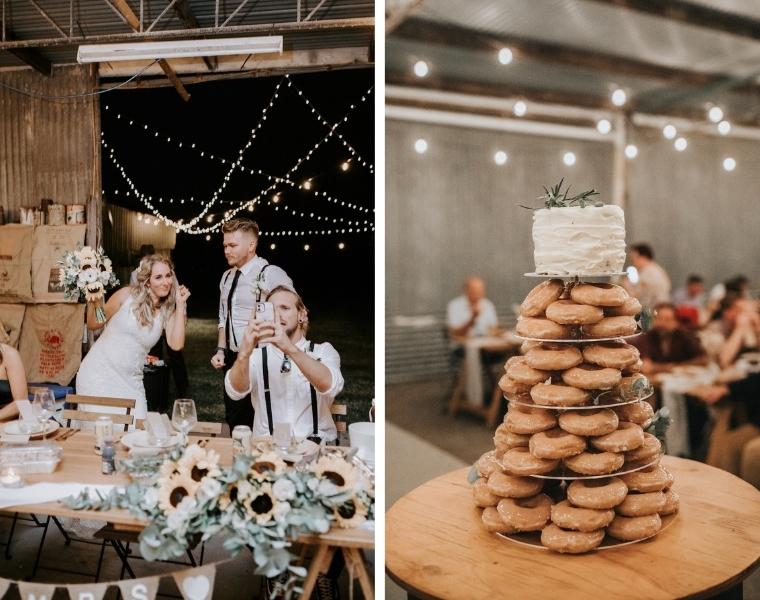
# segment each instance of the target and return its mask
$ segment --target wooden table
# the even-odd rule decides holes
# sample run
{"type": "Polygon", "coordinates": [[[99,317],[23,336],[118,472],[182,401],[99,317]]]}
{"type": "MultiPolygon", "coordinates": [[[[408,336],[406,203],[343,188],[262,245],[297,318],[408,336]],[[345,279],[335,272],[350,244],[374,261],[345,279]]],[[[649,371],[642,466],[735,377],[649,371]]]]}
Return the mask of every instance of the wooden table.
{"type": "MultiPolygon", "coordinates": [[[[374,532],[366,529],[336,529],[322,535],[312,535],[299,537],[298,543],[317,547],[315,557],[310,563],[302,599],[309,599],[319,572],[326,572],[336,551],[342,551],[351,580],[358,579],[365,598],[370,600],[374,597],[372,583],[365,566],[360,549],[374,549],[374,532]]],[[[54,473],[24,476],[28,483],[50,482],[57,483],[73,482],[104,485],[127,485],[130,477],[122,473],[107,475],[101,474],[101,457],[94,453],[95,436],[91,431],[80,431],[63,441],[58,442],[64,449],[63,459],[54,473]]],[[[147,525],[124,509],[113,509],[106,511],[73,510],[56,501],[36,504],[21,505],[5,508],[1,512],[22,513],[103,521],[116,530],[139,532],[147,525]]],[[[206,446],[220,454],[220,465],[229,466],[232,462],[232,440],[228,438],[191,437],[191,441],[203,439],[208,441],[206,446]]],[[[124,456],[125,452],[121,448],[119,455],[124,456]]]]}
{"type": "Polygon", "coordinates": [[[694,461],[665,456],[662,462],[675,476],[674,488],[681,497],[681,510],[672,525],[653,539],[633,545],[581,555],[562,555],[543,550],[526,548],[488,533],[483,527],[466,479],[467,469],[458,470],[425,483],[396,502],[386,514],[386,569],[392,579],[416,598],[459,598],[478,599],[508,597],[524,600],[560,597],[564,600],[597,598],[634,599],[711,598],[722,592],[729,594],[721,597],[741,598],[741,583],[760,563],[760,491],[727,472],[694,461]]]}

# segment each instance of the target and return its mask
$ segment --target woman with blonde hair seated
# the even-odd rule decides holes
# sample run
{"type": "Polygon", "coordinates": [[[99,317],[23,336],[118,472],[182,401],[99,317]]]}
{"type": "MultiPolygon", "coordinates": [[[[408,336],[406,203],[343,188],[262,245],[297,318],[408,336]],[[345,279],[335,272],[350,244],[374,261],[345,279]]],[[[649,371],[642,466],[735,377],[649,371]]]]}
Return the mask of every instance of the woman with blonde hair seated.
{"type": "MultiPolygon", "coordinates": [[[[134,399],[136,403],[134,415],[136,419],[146,419],[147,404],[143,382],[143,366],[146,356],[165,330],[168,345],[175,350],[182,349],[185,342],[186,302],[191,293],[187,288],[178,284],[171,261],[162,255],[151,255],[143,259],[138,270],[136,284],[122,288],[113,294],[105,305],[106,323],[98,323],[95,317],[95,305],[91,303],[87,305],[87,327],[92,330],[106,328],[82,362],[76,380],[77,393],[82,395],[134,399]]],[[[109,412],[106,407],[82,404],[81,409],[99,412],[109,412]]]]}
{"type": "Polygon", "coordinates": [[[18,409],[13,400],[28,399],[28,390],[25,372],[19,352],[7,344],[0,344],[0,421],[10,420],[18,416],[18,409]]]}

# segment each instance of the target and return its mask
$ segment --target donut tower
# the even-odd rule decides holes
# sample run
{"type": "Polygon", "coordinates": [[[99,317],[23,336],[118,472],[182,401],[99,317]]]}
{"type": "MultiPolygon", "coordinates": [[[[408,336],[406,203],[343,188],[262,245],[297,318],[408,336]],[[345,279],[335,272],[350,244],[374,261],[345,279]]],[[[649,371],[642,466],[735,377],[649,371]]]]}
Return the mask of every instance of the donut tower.
{"type": "Polygon", "coordinates": [[[509,358],[499,385],[509,403],[508,412],[494,434],[494,449],[482,455],[474,467],[478,474],[472,488],[475,504],[482,510],[481,519],[487,530],[516,541],[564,553],[581,553],[654,537],[676,515],[679,497],[672,491],[673,477],[659,462],[663,451],[657,437],[645,431],[653,421],[653,409],[646,400],[653,392],[642,373],[638,350],[624,340],[639,333],[637,318],[642,306],[619,285],[582,281],[588,279],[621,274],[626,252],[614,251],[614,262],[589,266],[588,272],[579,272],[592,256],[609,253],[609,240],[615,237],[601,232],[595,247],[586,245],[574,256],[572,241],[590,229],[600,206],[553,205],[535,212],[534,220],[534,242],[536,246],[536,272],[527,275],[547,278],[529,292],[521,306],[516,333],[524,339],[521,356],[509,358]],[[552,219],[552,230],[566,236],[562,265],[539,263],[538,221],[546,216],[552,219]],[[564,210],[585,211],[580,219],[564,210]],[[567,255],[576,262],[568,269],[567,255]]]}

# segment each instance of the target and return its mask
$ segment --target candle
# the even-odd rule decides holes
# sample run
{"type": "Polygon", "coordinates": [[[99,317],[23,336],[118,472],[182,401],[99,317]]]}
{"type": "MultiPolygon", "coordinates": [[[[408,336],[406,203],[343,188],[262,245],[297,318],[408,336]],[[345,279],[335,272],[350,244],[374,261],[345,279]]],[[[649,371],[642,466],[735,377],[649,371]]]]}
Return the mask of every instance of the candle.
{"type": "Polygon", "coordinates": [[[19,487],[24,484],[20,474],[16,467],[9,466],[0,470],[0,485],[7,488],[19,487]]]}

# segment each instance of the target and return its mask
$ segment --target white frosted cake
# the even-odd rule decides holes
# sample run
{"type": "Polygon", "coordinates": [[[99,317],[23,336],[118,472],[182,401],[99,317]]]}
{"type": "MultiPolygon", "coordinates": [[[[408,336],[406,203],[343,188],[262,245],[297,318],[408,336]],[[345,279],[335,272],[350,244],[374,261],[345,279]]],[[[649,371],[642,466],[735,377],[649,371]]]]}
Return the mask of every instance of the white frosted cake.
{"type": "Polygon", "coordinates": [[[534,245],[535,272],[540,274],[564,276],[582,274],[586,275],[617,273],[622,272],[626,256],[624,212],[621,207],[613,205],[569,207],[554,207],[535,210],[532,233],[534,245]]]}

